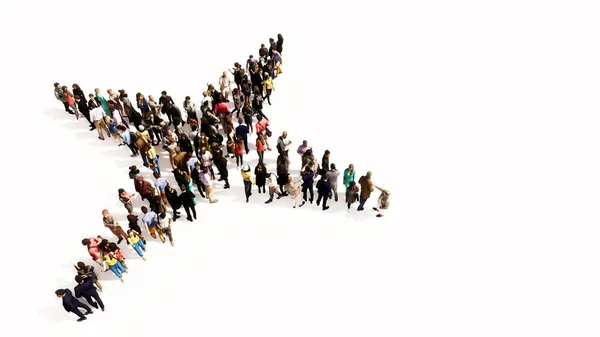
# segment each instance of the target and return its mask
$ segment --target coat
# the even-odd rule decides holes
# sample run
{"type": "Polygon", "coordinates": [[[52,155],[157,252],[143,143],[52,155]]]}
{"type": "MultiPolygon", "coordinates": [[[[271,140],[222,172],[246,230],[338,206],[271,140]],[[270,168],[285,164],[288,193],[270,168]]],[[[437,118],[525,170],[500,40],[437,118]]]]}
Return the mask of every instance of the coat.
{"type": "Polygon", "coordinates": [[[263,166],[263,169],[259,170],[259,166],[257,166],[254,171],[254,172],[256,179],[256,185],[259,186],[263,186],[266,184],[266,180],[269,174],[267,172],[266,167],[263,166]]]}
{"type": "Polygon", "coordinates": [[[353,170],[351,174],[349,171],[349,169],[345,169],[344,171],[343,182],[347,189],[350,185],[350,182],[355,181],[355,171],[353,170]]]}
{"type": "Polygon", "coordinates": [[[62,298],[62,303],[64,308],[67,312],[71,312],[73,309],[77,308],[77,305],[79,302],[73,295],[71,291],[68,289],[64,289],[65,293],[65,294],[62,298]]]}
{"type": "Polygon", "coordinates": [[[288,194],[293,198],[300,196],[301,190],[301,183],[299,182],[291,182],[293,183],[287,182],[289,183],[285,184],[285,189],[288,194]]]}
{"type": "Polygon", "coordinates": [[[374,187],[373,183],[370,178],[367,177],[367,176],[363,176],[359,179],[358,183],[360,184],[361,188],[361,196],[364,200],[365,199],[369,198],[372,191],[373,192],[374,191],[374,187]]]}
{"type": "Polygon", "coordinates": [[[332,189],[330,183],[326,180],[320,179],[316,186],[317,188],[317,193],[320,195],[328,196],[332,189]]]}
{"type": "Polygon", "coordinates": [[[94,281],[91,277],[86,277],[83,281],[83,282],[74,287],[75,297],[79,298],[83,296],[84,297],[88,297],[93,295],[97,295],[97,293],[96,289],[94,285],[94,281]]]}
{"type": "Polygon", "coordinates": [[[345,197],[346,195],[346,202],[351,204],[357,201],[357,197],[359,192],[359,188],[356,184],[354,187],[355,188],[348,187],[346,190],[345,197]]]}
{"type": "Polygon", "coordinates": [[[174,189],[173,188],[170,192],[169,189],[166,189],[165,194],[168,202],[172,209],[175,210],[179,209],[182,205],[182,202],[178,195],[176,190],[174,189]]]}

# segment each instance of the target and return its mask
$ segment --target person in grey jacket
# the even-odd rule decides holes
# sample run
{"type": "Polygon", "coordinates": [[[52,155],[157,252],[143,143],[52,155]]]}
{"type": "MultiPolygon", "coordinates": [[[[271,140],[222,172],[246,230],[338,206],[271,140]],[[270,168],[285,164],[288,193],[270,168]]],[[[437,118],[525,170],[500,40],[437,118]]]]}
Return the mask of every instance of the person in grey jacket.
{"type": "Polygon", "coordinates": [[[67,100],[64,94],[64,92],[60,84],[58,83],[54,83],[54,94],[57,100],[61,101],[65,107],[65,111],[71,114],[75,114],[76,113],[71,110],[70,109],[67,100]]]}
{"type": "Polygon", "coordinates": [[[382,192],[378,199],[377,206],[372,209],[380,213],[375,216],[379,217],[383,217],[383,210],[385,210],[389,209],[390,203],[390,191],[379,186],[375,185],[375,189],[376,188],[382,192]]]}
{"type": "Polygon", "coordinates": [[[337,170],[335,164],[332,163],[330,166],[330,170],[326,172],[328,176],[328,180],[331,186],[335,202],[338,202],[338,194],[337,190],[338,184],[338,176],[340,175],[340,171],[337,170]]]}

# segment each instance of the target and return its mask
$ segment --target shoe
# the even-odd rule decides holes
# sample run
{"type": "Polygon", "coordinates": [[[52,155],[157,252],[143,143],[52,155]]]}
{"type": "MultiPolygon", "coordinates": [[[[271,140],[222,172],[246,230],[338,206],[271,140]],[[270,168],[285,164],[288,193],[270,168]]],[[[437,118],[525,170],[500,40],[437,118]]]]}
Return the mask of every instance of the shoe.
{"type": "Polygon", "coordinates": [[[247,196],[246,201],[247,204],[249,202],[249,198],[247,196]]]}
{"type": "Polygon", "coordinates": [[[270,199],[266,201],[265,204],[268,204],[272,202],[272,199],[270,199]]]}
{"type": "Polygon", "coordinates": [[[210,201],[211,205],[213,203],[217,203],[218,201],[219,200],[215,199],[211,202],[210,201]]]}
{"type": "Polygon", "coordinates": [[[95,304],[91,304],[93,308],[94,307],[96,309],[98,309],[99,308],[98,303],[93,303],[95,304]]]}
{"type": "Polygon", "coordinates": [[[88,318],[83,317],[81,318],[80,318],[76,321],[79,322],[86,320],[88,318]]]}
{"type": "Polygon", "coordinates": [[[120,244],[123,240],[123,238],[120,238],[117,242],[117,244],[120,244]]]}
{"type": "Polygon", "coordinates": [[[379,218],[382,217],[384,216],[381,214],[378,214],[375,216],[379,218]]]}
{"type": "Polygon", "coordinates": [[[377,211],[378,213],[379,211],[379,209],[377,207],[373,207],[373,210],[377,211]]]}
{"type": "Polygon", "coordinates": [[[124,283],[124,279],[122,278],[120,279],[121,283],[124,283]]]}
{"type": "Polygon", "coordinates": [[[146,261],[146,257],[144,256],[142,256],[142,258],[145,262],[146,261]]]}
{"type": "Polygon", "coordinates": [[[91,311],[89,311],[83,314],[86,315],[93,314],[93,311],[89,310],[91,311]]]}
{"type": "Polygon", "coordinates": [[[102,310],[100,311],[103,311],[104,313],[105,309],[104,307],[100,309],[102,310]]]}
{"type": "Polygon", "coordinates": [[[174,242],[172,240],[171,242],[171,246],[174,246],[174,242]]]}
{"type": "Polygon", "coordinates": [[[357,211],[362,211],[365,209],[363,208],[357,208],[357,211]]]}
{"type": "Polygon", "coordinates": [[[329,209],[329,206],[327,206],[323,208],[323,212],[324,211],[329,209]]]}
{"type": "Polygon", "coordinates": [[[320,201],[317,201],[316,204],[318,207],[320,205],[320,201]]]}
{"type": "Polygon", "coordinates": [[[190,217],[185,218],[190,222],[193,222],[193,219],[190,217]]]}
{"type": "Polygon", "coordinates": [[[309,200],[311,204],[313,203],[313,199],[312,198],[310,199],[309,200]]]}
{"type": "Polygon", "coordinates": [[[294,210],[296,207],[297,206],[293,206],[294,210]]]}
{"type": "Polygon", "coordinates": [[[304,205],[305,205],[306,202],[304,201],[298,206],[301,207],[304,205]]]}

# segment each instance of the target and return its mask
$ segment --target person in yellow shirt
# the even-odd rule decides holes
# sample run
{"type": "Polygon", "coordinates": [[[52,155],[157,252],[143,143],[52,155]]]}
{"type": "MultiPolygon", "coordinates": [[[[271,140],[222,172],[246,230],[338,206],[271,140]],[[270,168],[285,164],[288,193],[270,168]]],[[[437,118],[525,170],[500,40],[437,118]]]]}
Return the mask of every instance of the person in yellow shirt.
{"type": "Polygon", "coordinates": [[[242,168],[241,173],[243,179],[245,190],[246,202],[249,202],[249,197],[253,194],[251,193],[252,185],[254,182],[251,172],[250,166],[248,164],[244,164],[242,168]]]}
{"type": "Polygon", "coordinates": [[[136,253],[146,262],[146,258],[142,252],[142,251],[146,252],[146,247],[141,238],[139,234],[134,230],[129,229],[131,230],[128,230],[128,239],[136,253]]]}
{"type": "Polygon", "coordinates": [[[266,92],[266,96],[265,97],[269,105],[271,105],[270,98],[271,94],[274,89],[274,86],[273,81],[269,74],[265,72],[265,76],[262,82],[263,86],[264,87],[266,92]]]}
{"type": "Polygon", "coordinates": [[[124,282],[122,272],[128,273],[128,269],[123,266],[120,261],[116,259],[114,255],[111,253],[104,255],[104,271],[108,270],[109,269],[122,281],[120,282],[124,282]]]}

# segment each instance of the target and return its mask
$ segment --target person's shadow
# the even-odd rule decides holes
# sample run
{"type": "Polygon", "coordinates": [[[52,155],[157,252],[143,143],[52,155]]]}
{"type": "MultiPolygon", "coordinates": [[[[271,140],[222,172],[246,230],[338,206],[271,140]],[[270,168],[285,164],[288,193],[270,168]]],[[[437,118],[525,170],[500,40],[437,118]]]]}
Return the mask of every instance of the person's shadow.
{"type": "Polygon", "coordinates": [[[62,306],[62,300],[57,298],[56,305],[52,306],[47,306],[37,310],[37,315],[45,319],[56,322],[62,322],[71,320],[75,320],[78,318],[74,314],[66,312],[62,306]]]}

